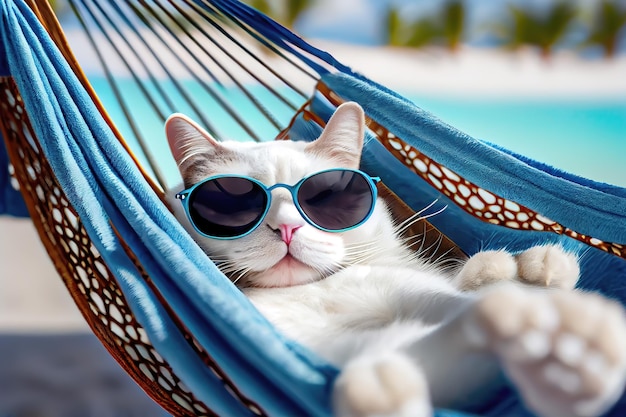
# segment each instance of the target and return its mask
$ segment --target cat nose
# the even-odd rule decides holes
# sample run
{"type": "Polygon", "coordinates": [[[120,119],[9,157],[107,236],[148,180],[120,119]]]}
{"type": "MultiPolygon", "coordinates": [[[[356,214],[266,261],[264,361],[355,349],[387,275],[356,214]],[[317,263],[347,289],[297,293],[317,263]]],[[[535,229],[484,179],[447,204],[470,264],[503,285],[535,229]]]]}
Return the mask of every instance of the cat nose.
{"type": "Polygon", "coordinates": [[[300,224],[280,224],[279,228],[281,235],[282,240],[288,245],[290,244],[293,238],[293,235],[297,229],[298,229],[303,226],[300,224]]]}

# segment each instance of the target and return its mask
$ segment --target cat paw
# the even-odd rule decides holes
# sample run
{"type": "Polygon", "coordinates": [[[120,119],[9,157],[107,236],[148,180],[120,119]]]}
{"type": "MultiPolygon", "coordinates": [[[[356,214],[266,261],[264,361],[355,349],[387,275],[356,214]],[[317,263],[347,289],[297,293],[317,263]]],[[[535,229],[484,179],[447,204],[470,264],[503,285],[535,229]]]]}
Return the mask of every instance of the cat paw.
{"type": "Polygon", "coordinates": [[[517,275],[517,263],[514,257],[506,251],[499,251],[491,250],[489,251],[481,251],[469,258],[454,280],[455,287],[462,291],[474,291],[489,285],[504,281],[514,280],[517,275]]]}
{"type": "Polygon", "coordinates": [[[559,246],[555,245],[546,245],[533,247],[516,256],[518,272],[518,279],[524,283],[535,286],[565,289],[573,289],[578,281],[580,271],[577,258],[574,254],[566,252],[559,246]]]}
{"type": "Polygon", "coordinates": [[[347,364],[339,376],[334,387],[333,398],[335,415],[341,417],[425,417],[433,415],[426,380],[421,370],[408,357],[394,353],[387,353],[380,356],[364,356],[356,359],[347,364]]]}
{"type": "Polygon", "coordinates": [[[477,347],[489,350],[497,355],[505,372],[518,390],[528,407],[540,416],[549,417],[585,417],[598,416],[615,402],[623,391],[626,379],[626,317],[621,305],[595,294],[564,291],[545,292],[529,291],[513,286],[498,288],[486,294],[466,318],[464,329],[468,337],[477,347]]]}

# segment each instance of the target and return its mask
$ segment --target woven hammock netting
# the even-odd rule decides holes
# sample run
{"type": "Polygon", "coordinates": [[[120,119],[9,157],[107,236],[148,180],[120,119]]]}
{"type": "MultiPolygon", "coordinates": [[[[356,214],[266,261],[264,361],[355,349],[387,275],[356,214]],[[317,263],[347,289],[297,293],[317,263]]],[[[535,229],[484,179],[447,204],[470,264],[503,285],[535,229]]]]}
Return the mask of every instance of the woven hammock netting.
{"type": "Polygon", "coordinates": [[[176,167],[169,154],[162,126],[168,115],[181,111],[196,120],[217,138],[242,140],[313,139],[337,105],[349,100],[359,101],[366,111],[370,141],[364,153],[363,168],[383,178],[386,198],[393,202],[394,214],[403,218],[437,200],[462,221],[460,226],[420,222],[409,233],[426,234],[421,246],[439,255],[459,258],[485,247],[485,242],[523,247],[542,239],[568,245],[594,255],[582,259],[583,269],[596,271],[585,280],[586,286],[622,299],[625,295],[608,276],[626,276],[626,189],[585,181],[499,149],[484,146],[436,120],[395,93],[363,77],[263,15],[236,1],[217,0],[141,1],[67,0],[71,15],[64,17],[62,28],[46,1],[2,1],[3,39],[8,71],[0,77],[1,128],[8,155],[13,184],[20,190],[31,217],[59,273],[94,333],[128,374],[169,413],[176,416],[233,415],[329,415],[329,393],[337,370],[275,332],[175,223],[163,202],[163,190],[177,184],[176,167]],[[472,144],[463,153],[468,160],[493,161],[494,175],[476,174],[457,162],[441,137],[472,144]],[[521,197],[505,178],[541,171],[546,186],[535,191],[535,200],[521,197]],[[594,234],[591,225],[621,219],[621,225],[594,234]],[[414,133],[394,119],[404,117],[419,125],[414,133]],[[568,195],[566,210],[550,198],[565,200],[558,192],[568,195]],[[433,137],[421,146],[412,136],[433,137]],[[585,193],[571,193],[570,187],[585,187],[585,193]],[[567,187],[553,187],[551,181],[567,182],[567,187]],[[458,232],[467,225],[473,237],[458,232]],[[60,138],[76,138],[59,146],[60,138]],[[419,183],[423,193],[409,189],[419,183]],[[598,206],[584,205],[592,199],[598,206]]]}

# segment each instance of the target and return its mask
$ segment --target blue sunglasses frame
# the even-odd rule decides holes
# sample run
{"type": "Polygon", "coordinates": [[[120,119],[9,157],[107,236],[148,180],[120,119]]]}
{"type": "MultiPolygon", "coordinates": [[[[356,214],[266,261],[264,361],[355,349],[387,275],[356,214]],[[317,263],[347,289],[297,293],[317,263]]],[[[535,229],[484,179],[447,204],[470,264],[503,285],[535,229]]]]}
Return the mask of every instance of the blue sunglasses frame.
{"type": "Polygon", "coordinates": [[[370,218],[375,208],[378,195],[377,184],[382,180],[378,177],[373,177],[360,170],[335,168],[320,171],[309,175],[303,178],[293,185],[282,183],[278,183],[268,187],[260,181],[249,176],[233,174],[225,174],[208,177],[188,188],[176,194],[175,198],[181,200],[187,217],[194,228],[201,235],[212,239],[225,240],[229,240],[241,238],[251,233],[262,224],[271,206],[272,198],[271,193],[273,189],[282,188],[288,189],[290,193],[295,206],[300,214],[306,222],[322,231],[336,233],[348,231],[360,226],[370,218]],[[258,221],[244,233],[233,236],[216,236],[208,234],[197,227],[191,215],[189,205],[190,197],[197,188],[209,181],[215,180],[222,178],[238,178],[245,179],[257,185],[265,192],[267,200],[266,206],[258,221]],[[305,212],[298,200],[298,193],[303,183],[313,177],[324,173],[337,171],[354,173],[359,175],[365,179],[370,189],[372,196],[372,204],[366,216],[360,221],[352,226],[340,229],[329,229],[315,223],[305,212]]]}

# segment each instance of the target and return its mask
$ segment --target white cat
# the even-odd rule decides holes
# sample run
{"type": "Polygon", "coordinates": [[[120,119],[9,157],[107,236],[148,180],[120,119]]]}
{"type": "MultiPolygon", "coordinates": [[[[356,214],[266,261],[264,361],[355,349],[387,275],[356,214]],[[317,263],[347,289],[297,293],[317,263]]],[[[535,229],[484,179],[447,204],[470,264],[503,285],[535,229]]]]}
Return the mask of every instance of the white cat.
{"type": "MultiPolygon", "coordinates": [[[[622,394],[626,377],[626,320],[621,306],[600,296],[573,291],[579,271],[576,257],[557,246],[537,246],[515,256],[504,251],[485,251],[472,256],[462,267],[453,272],[418,257],[406,246],[383,200],[377,202],[370,217],[358,227],[339,232],[324,231],[305,220],[284,185],[272,189],[269,209],[256,228],[237,238],[208,238],[190,226],[179,202],[174,202],[178,217],[219,267],[237,283],[257,307],[277,328],[342,369],[334,388],[333,407],[337,416],[398,416],[417,417],[431,415],[433,407],[470,408],[503,386],[503,372],[519,391],[527,406],[539,415],[547,417],[598,416],[622,394]]],[[[280,141],[264,143],[217,142],[187,117],[173,114],[166,123],[167,138],[187,188],[217,174],[235,174],[255,178],[267,187],[277,184],[293,185],[315,172],[339,168],[358,170],[365,131],[363,110],[355,103],[346,103],[338,108],[318,140],[311,143],[280,141]]],[[[337,216],[346,208],[337,203],[337,216]]]]}

